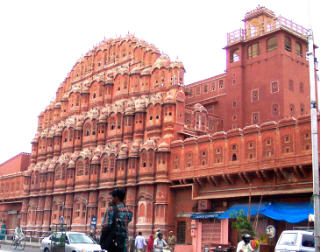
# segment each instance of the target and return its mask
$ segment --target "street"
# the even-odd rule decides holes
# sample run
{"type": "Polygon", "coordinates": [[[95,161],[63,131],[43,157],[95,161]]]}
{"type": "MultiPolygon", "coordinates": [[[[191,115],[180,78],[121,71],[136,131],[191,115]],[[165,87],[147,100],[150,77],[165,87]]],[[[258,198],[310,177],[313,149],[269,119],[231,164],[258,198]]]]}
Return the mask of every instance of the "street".
{"type": "Polygon", "coordinates": [[[9,245],[7,245],[1,244],[0,252],[5,251],[19,251],[34,252],[39,252],[40,250],[40,248],[35,248],[27,247],[26,246],[24,250],[20,250],[18,249],[16,250],[9,245]]]}

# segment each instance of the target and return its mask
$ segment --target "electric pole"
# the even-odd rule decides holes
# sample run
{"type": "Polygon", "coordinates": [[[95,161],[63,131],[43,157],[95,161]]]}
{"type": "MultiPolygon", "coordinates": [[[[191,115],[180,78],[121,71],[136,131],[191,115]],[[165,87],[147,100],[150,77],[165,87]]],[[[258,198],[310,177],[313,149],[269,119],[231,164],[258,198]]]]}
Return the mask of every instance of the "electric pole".
{"type": "Polygon", "coordinates": [[[309,63],[309,69],[310,91],[311,118],[312,154],[312,159],[313,181],[313,191],[314,213],[314,230],[315,248],[315,252],[319,252],[320,240],[320,224],[319,207],[320,209],[319,200],[319,172],[318,149],[318,129],[317,108],[316,97],[315,76],[314,53],[313,34],[311,28],[308,33],[308,54],[307,52],[309,63]]]}

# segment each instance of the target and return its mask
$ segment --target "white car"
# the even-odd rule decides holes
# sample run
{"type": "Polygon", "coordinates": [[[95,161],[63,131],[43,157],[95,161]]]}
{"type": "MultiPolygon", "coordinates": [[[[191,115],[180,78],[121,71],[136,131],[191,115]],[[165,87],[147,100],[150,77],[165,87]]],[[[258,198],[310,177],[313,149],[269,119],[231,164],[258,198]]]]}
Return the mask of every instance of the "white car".
{"type": "Polygon", "coordinates": [[[285,230],[287,231],[283,231],[277,243],[275,248],[275,252],[296,251],[313,252],[315,251],[314,240],[314,236],[313,231],[297,230],[285,230]]]}
{"type": "Polygon", "coordinates": [[[59,249],[65,247],[63,251],[68,252],[107,252],[104,250],[102,250],[100,245],[93,241],[90,237],[83,233],[75,232],[56,232],[47,237],[42,240],[40,250],[42,252],[49,252],[60,251],[59,249]]]}

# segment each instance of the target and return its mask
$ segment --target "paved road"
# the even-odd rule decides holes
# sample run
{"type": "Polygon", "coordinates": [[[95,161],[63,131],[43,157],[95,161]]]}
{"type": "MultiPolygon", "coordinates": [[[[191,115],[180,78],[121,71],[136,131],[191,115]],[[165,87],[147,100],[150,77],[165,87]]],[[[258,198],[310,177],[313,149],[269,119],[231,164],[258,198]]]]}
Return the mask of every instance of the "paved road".
{"type": "Polygon", "coordinates": [[[11,251],[18,252],[22,251],[29,252],[39,252],[40,250],[39,248],[35,248],[25,247],[25,249],[23,250],[15,250],[9,245],[5,245],[1,244],[0,252],[6,252],[11,251]]]}

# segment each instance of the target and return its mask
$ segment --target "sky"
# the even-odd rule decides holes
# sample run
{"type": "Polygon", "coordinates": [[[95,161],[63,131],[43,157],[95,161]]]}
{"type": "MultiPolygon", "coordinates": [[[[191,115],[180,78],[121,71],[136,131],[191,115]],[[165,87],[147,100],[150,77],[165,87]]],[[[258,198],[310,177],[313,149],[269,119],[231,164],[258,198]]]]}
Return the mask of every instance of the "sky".
{"type": "MultiPolygon", "coordinates": [[[[99,1],[95,0],[86,1],[78,0],[57,0],[53,1],[43,0],[36,1],[32,0],[2,0],[0,4],[0,114],[0,164],[21,152],[31,152],[31,142],[36,133],[38,120],[38,116],[55,97],[58,88],[72,68],[77,60],[105,38],[123,37],[129,33],[154,45],[173,60],[179,59],[183,62],[186,70],[185,77],[186,84],[201,80],[224,72],[226,65],[225,52],[222,48],[226,45],[227,33],[243,27],[243,19],[246,12],[254,9],[259,5],[264,6],[274,11],[277,16],[281,15],[307,28],[313,27],[315,44],[320,45],[320,20],[319,16],[320,0],[227,0],[223,1],[207,0],[162,1],[144,0],[99,1]]],[[[317,56],[320,59],[318,51],[317,56]]]]}

